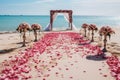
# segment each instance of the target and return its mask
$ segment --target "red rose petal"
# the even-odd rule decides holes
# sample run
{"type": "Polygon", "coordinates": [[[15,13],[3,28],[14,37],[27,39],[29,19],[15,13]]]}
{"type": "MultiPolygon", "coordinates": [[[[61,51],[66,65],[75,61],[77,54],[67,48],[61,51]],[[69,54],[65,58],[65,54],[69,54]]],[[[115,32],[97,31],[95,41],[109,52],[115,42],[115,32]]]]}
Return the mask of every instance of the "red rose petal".
{"type": "Polygon", "coordinates": [[[101,70],[103,69],[98,69],[101,70]]]}
{"type": "Polygon", "coordinates": [[[66,68],[66,70],[69,70],[69,68],[66,68]]]}
{"type": "Polygon", "coordinates": [[[86,71],[82,71],[85,73],[86,73],[86,71]]]}
{"type": "Polygon", "coordinates": [[[107,75],[102,75],[105,77],[107,77],[107,75]]]}

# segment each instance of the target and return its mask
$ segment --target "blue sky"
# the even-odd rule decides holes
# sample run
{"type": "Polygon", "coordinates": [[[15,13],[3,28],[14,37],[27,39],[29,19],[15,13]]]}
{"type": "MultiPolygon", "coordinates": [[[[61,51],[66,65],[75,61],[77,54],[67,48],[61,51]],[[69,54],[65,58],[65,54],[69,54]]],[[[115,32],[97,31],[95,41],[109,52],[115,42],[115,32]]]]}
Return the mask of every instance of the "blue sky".
{"type": "Polygon", "coordinates": [[[76,15],[108,15],[112,16],[116,15],[119,16],[120,14],[120,0],[0,0],[0,15],[49,15],[49,12],[52,8],[52,10],[57,9],[69,9],[73,10],[75,16],[76,15]]]}

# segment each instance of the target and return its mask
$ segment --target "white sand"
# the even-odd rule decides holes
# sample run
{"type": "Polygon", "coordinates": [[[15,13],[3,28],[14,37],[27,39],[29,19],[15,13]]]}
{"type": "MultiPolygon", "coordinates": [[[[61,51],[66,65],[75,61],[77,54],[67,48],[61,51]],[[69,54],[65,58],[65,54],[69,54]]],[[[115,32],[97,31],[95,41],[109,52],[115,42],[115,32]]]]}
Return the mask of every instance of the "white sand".
{"type": "MultiPolygon", "coordinates": [[[[107,65],[105,60],[101,61],[89,60],[85,58],[87,57],[83,57],[82,59],[81,55],[77,54],[73,54],[72,57],[73,58],[68,58],[65,54],[64,56],[66,57],[61,58],[63,59],[57,61],[58,64],[59,65],[53,68],[51,68],[51,71],[47,72],[44,73],[48,73],[51,75],[45,79],[48,80],[116,80],[111,76],[110,71],[108,68],[108,65],[107,65]],[[64,70],[59,70],[60,68],[60,67],[64,70]],[[69,66],[69,70],[66,70],[66,68],[68,68],[69,66]],[[55,74],[57,72],[60,74],[55,74]],[[70,65],[73,64],[72,66],[70,65]]],[[[23,44],[15,44],[21,42],[22,40],[22,36],[20,40],[20,34],[16,33],[12,33],[14,34],[0,34],[0,50],[15,48],[13,51],[8,52],[4,53],[0,53],[0,64],[3,60],[8,59],[9,56],[17,55],[17,53],[21,50],[23,50],[28,47],[32,46],[34,38],[33,35],[33,33],[31,33],[30,37],[28,33],[27,36],[27,40],[25,40],[29,43],[27,43],[27,47],[22,48],[21,45],[23,44]]],[[[116,34],[111,36],[111,40],[109,41],[108,42],[109,51],[113,53],[117,52],[115,53],[119,54],[120,52],[120,40],[119,36],[120,38],[120,32],[119,34],[120,29],[115,29],[116,34]]],[[[32,78],[32,80],[43,80],[43,76],[42,78],[38,79],[40,78],[32,78]]],[[[40,56],[43,58],[44,59],[47,55],[48,54],[44,54],[40,56]]],[[[40,36],[39,37],[40,39],[40,36]]]]}
{"type": "MultiPolygon", "coordinates": [[[[42,74],[46,75],[44,74],[50,74],[50,76],[49,77],[45,77],[43,76],[39,78],[40,77],[36,78],[29,79],[31,80],[44,80],[42,79],[49,80],[115,80],[111,75],[107,65],[105,61],[106,60],[101,61],[87,60],[86,57],[82,58],[79,54],[74,54],[73,53],[72,58],[68,58],[66,55],[62,55],[64,56],[61,60],[55,61],[58,63],[57,66],[56,66],[53,68],[49,67],[48,69],[50,69],[50,71],[46,71],[48,70],[44,69],[45,72],[42,74]]],[[[42,55],[41,56],[41,57],[47,59],[44,57],[49,55],[44,54],[42,55]]],[[[45,59],[44,61],[46,61],[45,59]]]]}
{"type": "MultiPolygon", "coordinates": [[[[1,62],[6,59],[9,57],[7,56],[12,56],[17,54],[18,52],[27,48],[27,47],[31,47],[32,46],[34,42],[32,41],[34,41],[34,37],[32,31],[29,36],[29,33],[26,34],[27,40],[26,39],[27,44],[26,42],[26,47],[21,47],[22,45],[22,36],[20,36],[20,33],[16,33],[4,34],[0,34],[0,51],[6,51],[4,52],[0,52],[0,62],[1,62]]],[[[42,36],[38,35],[38,39],[42,36]]]]}

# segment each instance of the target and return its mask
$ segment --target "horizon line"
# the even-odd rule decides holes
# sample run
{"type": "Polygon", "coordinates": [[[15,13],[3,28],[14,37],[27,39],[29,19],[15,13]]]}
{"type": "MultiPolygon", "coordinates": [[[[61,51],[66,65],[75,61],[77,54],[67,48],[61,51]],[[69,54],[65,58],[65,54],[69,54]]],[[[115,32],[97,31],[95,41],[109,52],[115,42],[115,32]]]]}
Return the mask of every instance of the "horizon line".
{"type": "MultiPolygon", "coordinates": [[[[42,14],[37,15],[39,14],[0,14],[0,16],[51,16],[47,14],[44,15],[42,14]]],[[[114,16],[112,15],[81,15],[83,14],[79,15],[75,14],[72,16],[114,16]]],[[[116,16],[120,16],[120,15],[113,15],[116,16]]],[[[60,16],[62,15],[61,13],[60,16]]]]}

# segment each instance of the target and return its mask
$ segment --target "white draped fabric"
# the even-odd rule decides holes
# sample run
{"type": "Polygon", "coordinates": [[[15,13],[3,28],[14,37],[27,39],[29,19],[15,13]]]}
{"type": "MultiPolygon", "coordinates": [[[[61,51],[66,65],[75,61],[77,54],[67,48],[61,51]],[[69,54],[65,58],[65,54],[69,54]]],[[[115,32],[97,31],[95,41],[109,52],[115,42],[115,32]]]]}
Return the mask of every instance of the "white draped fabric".
{"type": "Polygon", "coordinates": [[[50,31],[51,28],[51,24],[50,23],[46,26],[45,31],[50,31]]]}
{"type": "MultiPolygon", "coordinates": [[[[70,23],[69,19],[69,14],[67,13],[63,13],[64,15],[65,20],[69,23],[70,23]]],[[[46,28],[45,31],[50,31],[51,29],[51,24],[49,23],[46,28]]],[[[57,17],[57,13],[53,13],[55,14],[52,16],[53,21],[55,21],[55,20],[57,17]]],[[[76,30],[77,32],[77,29],[73,23],[72,22],[72,26],[73,30],[76,30]]],[[[70,24],[70,25],[71,25],[71,24],[70,24]]]]}
{"type": "MultiPolygon", "coordinates": [[[[69,18],[69,15],[67,13],[63,13],[64,15],[65,20],[70,23],[69,18]]],[[[72,26],[73,30],[77,30],[77,29],[73,23],[72,24],[72,26]]],[[[71,25],[71,24],[70,24],[70,25],[71,25]]]]}
{"type": "Polygon", "coordinates": [[[73,23],[72,26],[73,30],[78,31],[78,30],[73,23]]]}
{"type": "Polygon", "coordinates": [[[64,15],[65,20],[68,22],[71,22],[69,21],[69,17],[68,13],[63,13],[64,15]]]}
{"type": "MultiPolygon", "coordinates": [[[[49,23],[45,29],[45,31],[50,31],[51,29],[51,24],[49,23]]],[[[52,15],[52,19],[54,22],[57,16],[57,13],[54,13],[53,17],[52,15]]]]}

